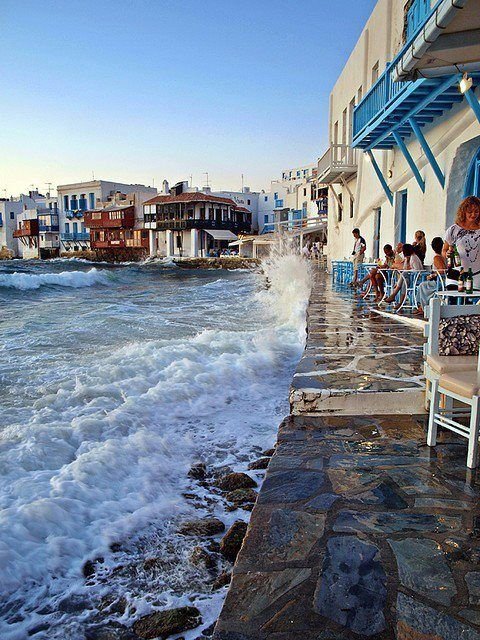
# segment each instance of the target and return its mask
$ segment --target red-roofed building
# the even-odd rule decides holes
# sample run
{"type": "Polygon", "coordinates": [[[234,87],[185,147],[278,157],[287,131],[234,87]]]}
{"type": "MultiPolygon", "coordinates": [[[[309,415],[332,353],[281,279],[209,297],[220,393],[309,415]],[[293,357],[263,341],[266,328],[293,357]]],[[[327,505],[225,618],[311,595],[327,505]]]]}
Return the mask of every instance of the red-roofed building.
{"type": "Polygon", "coordinates": [[[228,243],[237,239],[239,233],[250,233],[252,221],[251,211],[236,204],[232,199],[198,191],[184,191],[182,185],[186,183],[180,183],[172,188],[168,194],[161,194],[146,201],[143,206],[145,229],[150,230],[150,240],[151,254],[163,256],[204,257],[228,247],[228,243]]]}

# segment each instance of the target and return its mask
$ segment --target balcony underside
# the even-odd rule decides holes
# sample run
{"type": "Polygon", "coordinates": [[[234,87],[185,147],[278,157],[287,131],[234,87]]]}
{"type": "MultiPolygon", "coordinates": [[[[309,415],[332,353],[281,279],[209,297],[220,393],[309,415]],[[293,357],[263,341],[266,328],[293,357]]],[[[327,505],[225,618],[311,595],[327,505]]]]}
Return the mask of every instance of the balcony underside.
{"type": "Polygon", "coordinates": [[[347,181],[357,173],[357,166],[348,166],[344,166],[330,167],[327,171],[318,178],[319,183],[324,184],[330,184],[341,183],[343,179],[347,181]]]}
{"type": "Polygon", "coordinates": [[[430,123],[442,116],[458,102],[462,101],[463,97],[458,88],[458,75],[451,75],[446,77],[432,78],[424,78],[414,81],[405,83],[403,88],[396,97],[384,106],[377,109],[365,126],[358,131],[354,131],[352,146],[366,150],[371,149],[390,149],[396,145],[393,132],[406,139],[412,134],[412,129],[408,119],[413,118],[420,127],[430,123]]]}

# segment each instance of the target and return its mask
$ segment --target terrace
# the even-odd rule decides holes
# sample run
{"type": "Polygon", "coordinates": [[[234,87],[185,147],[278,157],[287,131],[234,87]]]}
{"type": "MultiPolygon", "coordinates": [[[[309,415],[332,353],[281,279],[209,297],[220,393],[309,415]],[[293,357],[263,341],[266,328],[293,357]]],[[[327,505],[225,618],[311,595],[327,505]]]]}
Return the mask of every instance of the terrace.
{"type": "Polygon", "coordinates": [[[443,429],[436,447],[426,446],[426,415],[417,401],[423,393],[422,368],[422,337],[419,331],[372,312],[364,300],[355,300],[349,291],[334,288],[324,275],[318,274],[309,304],[306,349],[295,373],[291,395],[292,414],[280,425],[276,447],[252,514],[246,537],[234,567],[232,582],[214,634],[214,640],[270,640],[347,640],[371,636],[384,640],[480,640],[480,541],[478,530],[480,486],[477,472],[465,468],[466,441],[443,429]]]}

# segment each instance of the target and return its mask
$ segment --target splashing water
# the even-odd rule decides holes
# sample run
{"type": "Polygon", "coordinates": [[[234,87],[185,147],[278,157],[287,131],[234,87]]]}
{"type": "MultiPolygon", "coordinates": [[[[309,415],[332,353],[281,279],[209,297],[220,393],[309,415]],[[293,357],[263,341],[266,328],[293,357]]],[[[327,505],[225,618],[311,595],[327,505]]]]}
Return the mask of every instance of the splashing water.
{"type": "Polygon", "coordinates": [[[287,410],[288,385],[303,345],[305,309],[312,281],[304,262],[298,256],[274,255],[264,267],[271,286],[265,291],[264,277],[253,273],[186,271],[159,262],[95,270],[76,262],[36,263],[12,270],[8,263],[0,264],[0,283],[15,282],[0,289],[2,320],[0,372],[0,401],[3,421],[0,430],[0,633],[1,640],[19,640],[34,632],[35,639],[83,639],[85,629],[98,621],[104,598],[125,597],[127,610],[107,615],[128,625],[136,617],[153,609],[195,601],[207,623],[217,615],[224,591],[211,595],[209,574],[187,560],[191,550],[175,532],[182,518],[214,514],[228,524],[241,516],[225,511],[224,503],[188,479],[187,472],[193,462],[202,460],[212,467],[227,465],[240,471],[265,448],[272,445],[279,422],[287,410]],[[85,579],[81,572],[85,562],[100,558],[95,578],[85,579]],[[195,500],[184,498],[186,492],[196,494],[195,500]]]}

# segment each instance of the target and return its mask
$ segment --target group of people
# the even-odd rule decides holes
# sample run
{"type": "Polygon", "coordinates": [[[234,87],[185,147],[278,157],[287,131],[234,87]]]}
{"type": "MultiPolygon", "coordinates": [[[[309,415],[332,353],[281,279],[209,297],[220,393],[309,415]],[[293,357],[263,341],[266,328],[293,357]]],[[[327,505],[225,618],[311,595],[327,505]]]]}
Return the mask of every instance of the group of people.
{"type": "MultiPolygon", "coordinates": [[[[416,294],[418,306],[414,313],[422,316],[425,308],[437,289],[436,278],[445,276],[447,287],[456,287],[458,279],[462,277],[462,272],[472,271],[474,290],[479,290],[480,298],[480,198],[473,196],[469,196],[463,200],[457,211],[455,223],[448,228],[444,239],[438,236],[433,239],[430,245],[434,254],[430,273],[418,287],[416,294]],[[461,262],[461,267],[458,271],[449,268],[449,256],[455,249],[461,262]]],[[[403,271],[423,271],[427,248],[425,232],[417,230],[412,243],[398,243],[394,250],[391,244],[387,244],[383,247],[384,257],[362,280],[358,280],[358,267],[363,262],[366,250],[366,243],[358,228],[353,229],[354,243],[352,255],[354,270],[352,286],[361,287],[370,279],[375,295],[375,300],[382,306],[394,302],[400,292],[401,294],[397,307],[401,307],[406,293],[403,279],[398,279],[389,296],[385,298],[385,278],[381,272],[388,269],[403,271]]]]}
{"type": "Polygon", "coordinates": [[[302,250],[302,254],[305,258],[310,259],[312,258],[317,259],[322,255],[323,251],[323,246],[319,240],[314,241],[316,242],[310,242],[304,245],[302,250]]]}

